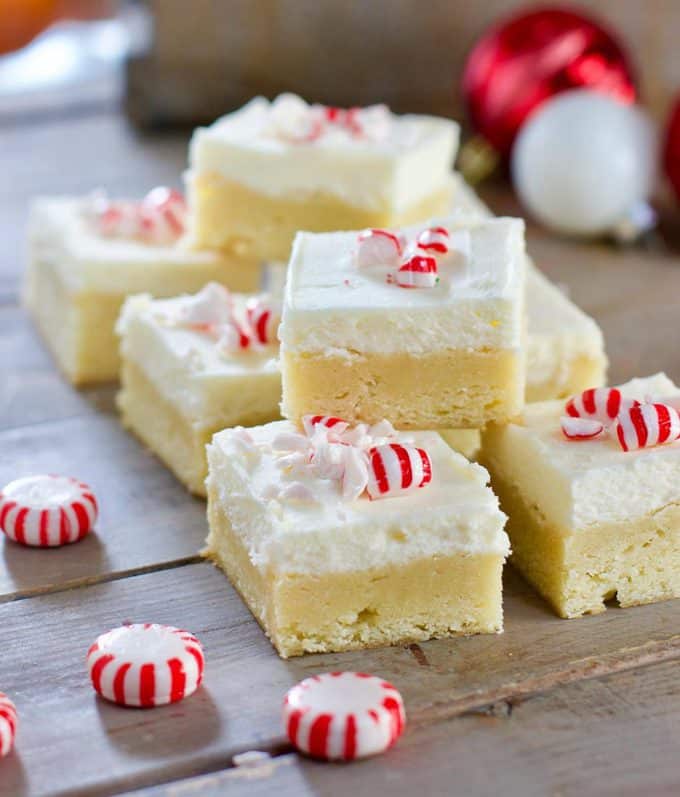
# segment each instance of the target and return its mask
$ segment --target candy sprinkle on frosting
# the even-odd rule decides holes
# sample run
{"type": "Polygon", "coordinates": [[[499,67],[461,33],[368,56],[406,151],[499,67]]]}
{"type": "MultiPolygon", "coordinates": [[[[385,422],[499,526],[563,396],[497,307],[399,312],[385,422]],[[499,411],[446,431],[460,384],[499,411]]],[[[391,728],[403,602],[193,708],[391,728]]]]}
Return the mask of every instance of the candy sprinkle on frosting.
{"type": "Polygon", "coordinates": [[[570,440],[584,440],[593,439],[601,435],[605,430],[605,426],[599,421],[595,419],[581,418],[566,416],[561,419],[561,428],[565,437],[570,440]]]}
{"type": "Polygon", "coordinates": [[[115,201],[108,199],[102,192],[94,196],[92,204],[92,213],[98,233],[104,237],[130,239],[136,239],[149,244],[168,245],[175,243],[185,232],[187,213],[186,203],[182,194],[176,190],[164,187],[153,188],[141,201],[115,201]]]}
{"type": "Polygon", "coordinates": [[[616,419],[615,428],[616,435],[623,452],[675,442],[680,436],[680,416],[674,408],[664,404],[644,404],[631,407],[621,412],[616,419]]]}
{"type": "Polygon", "coordinates": [[[396,276],[396,281],[399,286],[405,288],[431,288],[435,286],[438,280],[438,271],[436,258],[431,256],[418,255],[414,255],[398,269],[396,276]]]}

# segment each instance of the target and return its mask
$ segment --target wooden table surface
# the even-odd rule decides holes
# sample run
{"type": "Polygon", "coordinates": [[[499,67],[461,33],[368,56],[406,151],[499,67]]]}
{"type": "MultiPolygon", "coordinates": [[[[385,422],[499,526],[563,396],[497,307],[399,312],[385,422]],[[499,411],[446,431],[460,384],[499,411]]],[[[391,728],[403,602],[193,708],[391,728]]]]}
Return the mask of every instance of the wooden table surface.
{"type": "MultiPolygon", "coordinates": [[[[559,620],[509,567],[506,579],[506,633],[378,650],[280,660],[224,576],[197,556],[206,532],[203,503],[187,495],[162,466],[118,425],[109,387],[76,393],[60,378],[18,304],[27,204],[35,193],[82,192],[103,184],[114,193],[137,194],[158,183],[176,183],[185,161],[186,135],[144,139],[130,131],[114,109],[81,116],[24,122],[1,131],[0,232],[0,352],[4,366],[0,380],[0,483],[37,471],[72,473],[91,483],[100,498],[101,519],[96,532],[77,545],[42,552],[0,542],[0,688],[15,698],[21,722],[15,751],[0,763],[0,795],[108,795],[140,790],[141,795],[398,795],[651,795],[680,793],[680,678],[680,602],[669,602],[570,621],[559,620]],[[285,689],[304,676],[331,669],[359,669],[382,674],[402,689],[409,718],[406,735],[388,755],[348,766],[314,763],[294,755],[281,733],[280,705],[285,689]],[[194,631],[204,643],[207,657],[206,683],[194,697],[175,706],[148,711],[121,709],[96,699],[84,669],[84,653],[97,634],[126,620],[172,623],[194,631]],[[248,750],[268,751],[272,758],[255,767],[233,766],[233,756],[248,750]]],[[[607,336],[613,381],[662,369],[680,379],[677,321],[680,310],[680,260],[669,253],[572,244],[530,227],[530,250],[541,267],[601,322],[607,336]]],[[[508,190],[492,188],[483,193],[496,212],[517,212],[508,190]]]]}

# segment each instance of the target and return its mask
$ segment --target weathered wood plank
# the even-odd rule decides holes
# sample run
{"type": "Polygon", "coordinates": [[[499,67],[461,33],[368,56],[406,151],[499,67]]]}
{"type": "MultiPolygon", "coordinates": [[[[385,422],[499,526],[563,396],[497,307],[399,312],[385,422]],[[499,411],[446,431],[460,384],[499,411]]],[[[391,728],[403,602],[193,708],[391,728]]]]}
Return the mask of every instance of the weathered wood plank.
{"type": "Polygon", "coordinates": [[[166,469],[133,438],[122,431],[116,419],[92,415],[0,431],[0,486],[18,477],[44,472],[56,472],[76,476],[90,484],[99,498],[101,515],[95,531],[79,543],[54,549],[30,549],[3,538],[0,544],[0,601],[47,590],[62,589],[82,582],[114,577],[127,572],[195,559],[207,532],[204,502],[191,497],[166,469]]]}
{"type": "Polygon", "coordinates": [[[98,412],[114,413],[114,386],[97,387],[77,392],[58,372],[52,359],[24,310],[14,305],[0,306],[0,360],[3,364],[3,375],[0,381],[0,429],[23,426],[80,415],[94,415],[98,412]]]}
{"type": "Polygon", "coordinates": [[[14,766],[3,766],[3,783],[15,797],[54,793],[54,772],[60,771],[59,789],[102,795],[223,768],[235,752],[256,748],[281,750],[280,701],[287,687],[308,674],[335,669],[356,669],[377,672],[395,682],[403,692],[414,731],[499,700],[510,701],[581,679],[680,656],[676,602],[625,610],[612,609],[604,615],[573,621],[558,620],[516,577],[510,577],[507,590],[507,629],[504,635],[438,641],[419,646],[306,657],[285,662],[280,660],[225,578],[208,564],[198,564],[0,605],[0,623],[4,638],[12,641],[0,658],[0,685],[15,698],[23,719],[14,766]],[[96,634],[125,620],[149,620],[185,626],[199,635],[207,650],[206,684],[199,695],[175,707],[148,712],[122,710],[95,699],[83,670],[83,654],[96,634]]]}
{"type": "Polygon", "coordinates": [[[252,767],[239,767],[138,792],[139,797],[206,797],[277,794],[281,797],[350,794],[360,797],[385,793],[398,797],[417,794],[483,796],[502,793],[508,797],[606,795],[677,794],[680,789],[680,769],[677,765],[677,740],[680,729],[680,695],[675,662],[566,686],[523,702],[493,706],[486,711],[407,731],[400,743],[386,756],[346,766],[328,766],[287,753],[252,767]]]}

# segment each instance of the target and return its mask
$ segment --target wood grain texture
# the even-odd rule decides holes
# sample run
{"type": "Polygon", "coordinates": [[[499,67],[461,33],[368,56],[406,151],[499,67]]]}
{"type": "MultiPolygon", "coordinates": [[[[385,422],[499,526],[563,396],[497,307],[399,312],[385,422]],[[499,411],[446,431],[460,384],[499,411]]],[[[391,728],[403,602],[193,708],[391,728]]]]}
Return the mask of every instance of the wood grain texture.
{"type": "Polygon", "coordinates": [[[123,432],[116,419],[91,413],[84,416],[0,431],[0,485],[33,473],[54,472],[76,476],[90,484],[100,502],[100,517],[94,532],[78,543],[52,549],[28,548],[9,541],[3,534],[0,543],[0,602],[34,593],[74,586],[79,583],[120,576],[125,573],[195,559],[207,533],[204,502],[191,497],[165,468],[133,438],[123,432]]]}
{"type": "Polygon", "coordinates": [[[197,564],[0,605],[0,628],[13,643],[0,658],[0,684],[15,699],[23,720],[13,766],[3,767],[3,780],[15,789],[15,796],[51,794],[55,769],[65,760],[72,764],[60,774],[59,791],[104,795],[223,768],[235,753],[254,748],[286,750],[280,724],[280,704],[287,687],[312,673],[340,669],[364,670],[385,676],[399,687],[406,701],[411,729],[416,732],[493,703],[510,703],[563,685],[653,663],[676,660],[680,655],[676,602],[625,610],[613,609],[603,615],[571,622],[558,619],[514,574],[509,576],[506,592],[507,631],[502,635],[444,640],[420,645],[417,654],[412,645],[281,661],[224,576],[208,564],[197,564]],[[196,696],[174,707],[145,712],[120,709],[97,700],[83,671],[84,652],[97,634],[126,620],[164,622],[190,628],[205,644],[207,660],[205,685],[196,696]],[[87,757],[73,752],[87,748],[87,757]]]}
{"type": "Polygon", "coordinates": [[[675,763],[680,725],[680,695],[675,662],[651,668],[639,669],[597,680],[568,685],[528,700],[488,706],[484,710],[425,727],[409,728],[397,746],[383,757],[343,766],[329,765],[308,760],[293,754],[281,755],[252,768],[239,767],[138,792],[139,797],[217,797],[224,794],[254,797],[276,794],[282,797],[304,797],[347,794],[364,797],[387,793],[395,797],[411,797],[415,794],[484,797],[498,794],[527,797],[553,797],[672,795],[680,791],[680,773],[675,763]]]}
{"type": "Polygon", "coordinates": [[[76,416],[95,416],[98,411],[113,416],[115,388],[111,386],[98,387],[82,391],[75,391],[57,370],[50,354],[43,343],[24,309],[11,304],[0,307],[0,360],[4,365],[3,377],[0,381],[0,429],[36,424],[76,416]]]}

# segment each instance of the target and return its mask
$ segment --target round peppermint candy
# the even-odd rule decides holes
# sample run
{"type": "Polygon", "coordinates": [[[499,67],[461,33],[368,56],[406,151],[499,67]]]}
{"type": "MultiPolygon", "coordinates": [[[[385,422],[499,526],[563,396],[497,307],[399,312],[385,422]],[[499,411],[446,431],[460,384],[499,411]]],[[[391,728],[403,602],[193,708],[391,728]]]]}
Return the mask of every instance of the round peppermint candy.
{"type": "Polygon", "coordinates": [[[96,498],[88,485],[74,478],[55,475],[37,475],[15,480],[4,487],[0,493],[0,528],[10,539],[29,546],[42,547],[53,547],[79,541],[92,529],[97,519],[98,507],[96,498]]]}
{"type": "Polygon", "coordinates": [[[87,664],[92,684],[96,692],[106,699],[124,706],[148,708],[176,702],[194,693],[202,681],[204,670],[204,657],[201,642],[189,632],[174,627],[150,623],[121,626],[99,636],[87,653],[87,664]]]}
{"type": "Polygon", "coordinates": [[[0,691],[0,757],[4,757],[12,750],[16,733],[17,725],[17,711],[15,706],[11,699],[5,694],[0,691]]]}
{"type": "Polygon", "coordinates": [[[381,753],[393,745],[402,733],[405,723],[405,712],[401,696],[394,686],[378,677],[357,672],[333,672],[310,677],[302,681],[288,691],[284,701],[283,718],[287,734],[292,744],[300,751],[312,757],[327,760],[351,760],[381,753]]]}

